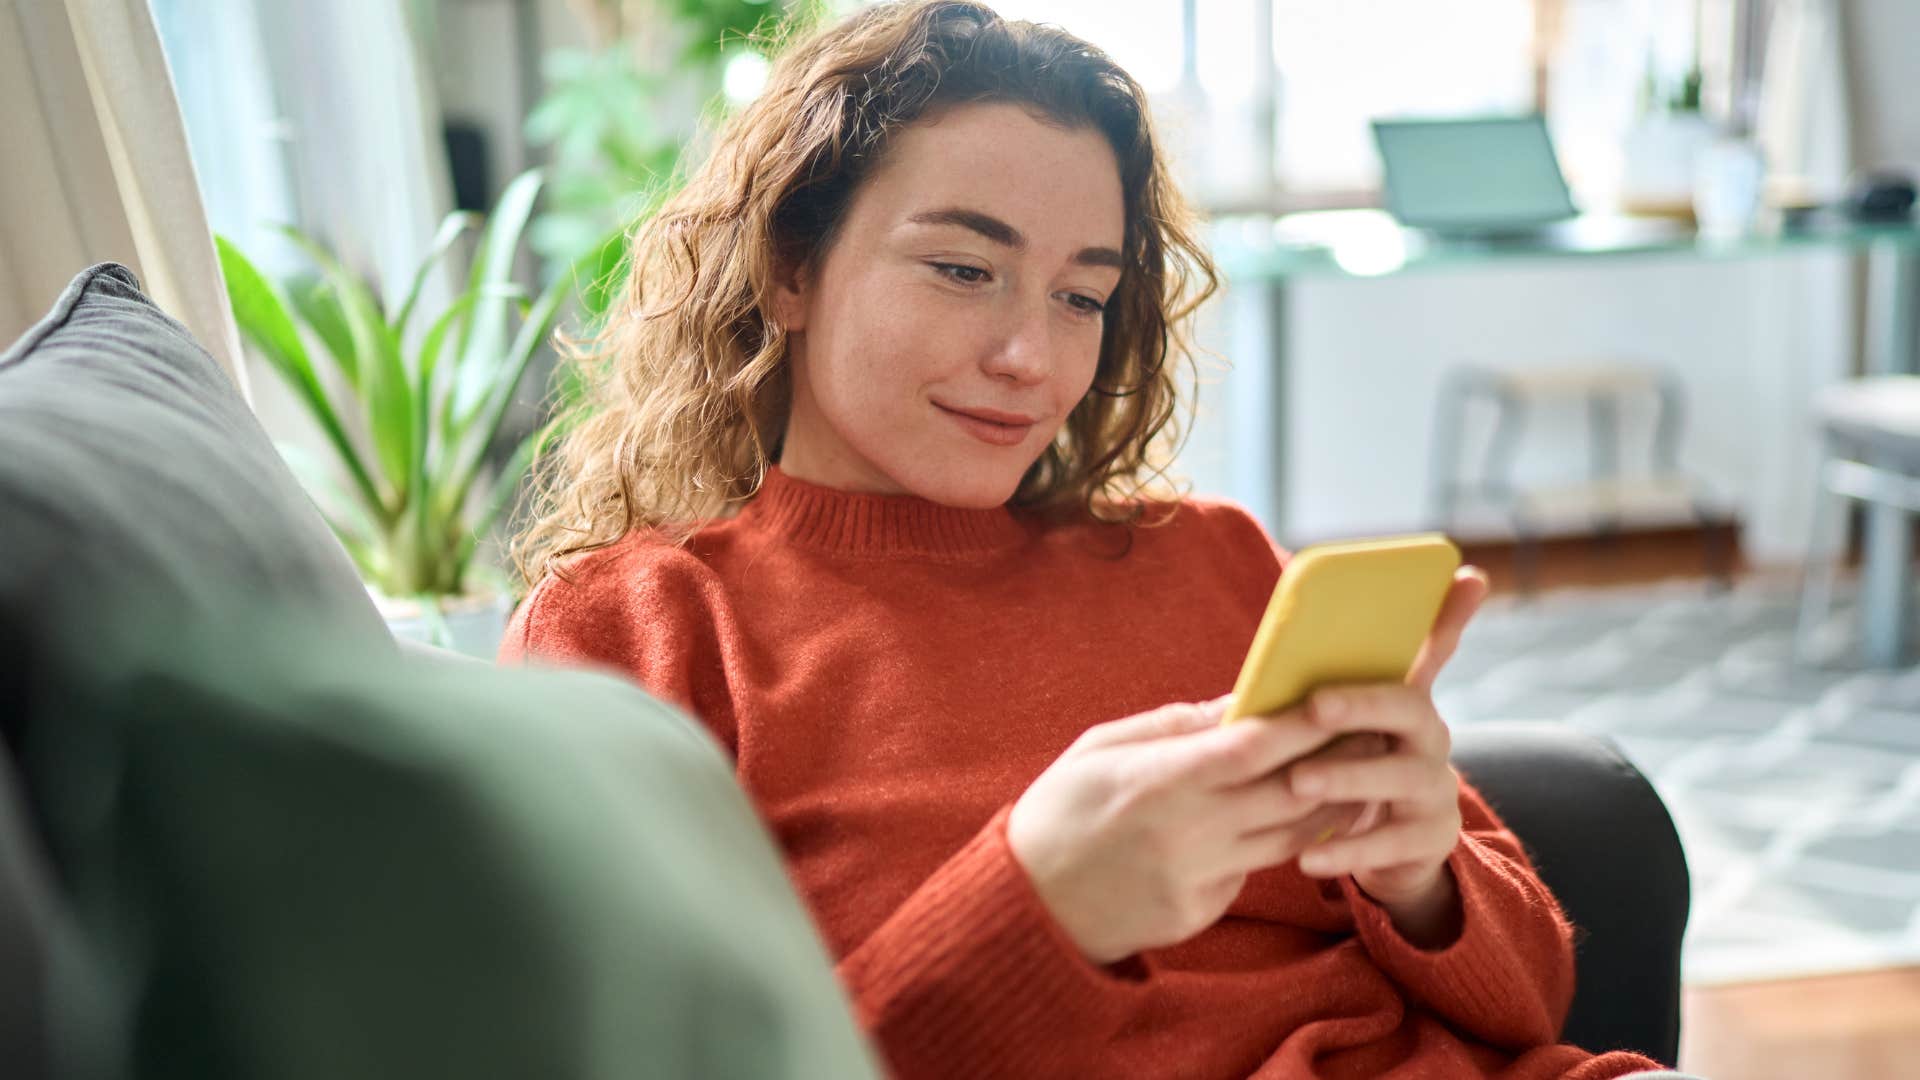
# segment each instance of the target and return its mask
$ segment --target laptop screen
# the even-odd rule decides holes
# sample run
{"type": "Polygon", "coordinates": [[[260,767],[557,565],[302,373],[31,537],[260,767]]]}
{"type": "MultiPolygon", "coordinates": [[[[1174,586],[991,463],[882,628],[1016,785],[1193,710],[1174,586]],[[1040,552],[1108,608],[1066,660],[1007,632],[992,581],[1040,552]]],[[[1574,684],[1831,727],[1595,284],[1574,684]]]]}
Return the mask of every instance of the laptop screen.
{"type": "Polygon", "coordinates": [[[1576,214],[1545,124],[1539,115],[1434,120],[1375,120],[1372,125],[1382,160],[1388,208],[1403,225],[1439,229],[1492,230],[1540,225],[1576,214]]]}

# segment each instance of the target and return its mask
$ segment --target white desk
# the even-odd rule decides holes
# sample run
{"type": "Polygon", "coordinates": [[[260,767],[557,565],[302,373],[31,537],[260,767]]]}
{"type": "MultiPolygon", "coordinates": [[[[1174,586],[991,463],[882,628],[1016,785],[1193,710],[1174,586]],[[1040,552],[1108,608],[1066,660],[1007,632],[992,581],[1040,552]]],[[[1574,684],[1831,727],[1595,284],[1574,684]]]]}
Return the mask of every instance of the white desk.
{"type": "MultiPolygon", "coordinates": [[[[1709,238],[1664,222],[1585,216],[1542,236],[1500,241],[1440,241],[1402,228],[1382,211],[1362,210],[1220,220],[1215,223],[1215,255],[1229,278],[1235,348],[1269,362],[1241,367],[1242,390],[1254,394],[1267,422],[1256,430],[1236,424],[1234,451],[1238,467],[1253,470],[1248,505],[1278,536],[1285,527],[1285,424],[1288,404],[1287,307],[1289,282],[1304,277],[1369,277],[1503,265],[1522,259],[1548,264],[1600,258],[1669,257],[1716,260],[1801,251],[1838,250],[1866,252],[1870,269],[1868,374],[1920,372],[1920,223],[1869,226],[1840,222],[1787,231],[1774,226],[1731,238],[1709,238]]],[[[1861,588],[1863,631],[1869,662],[1889,667],[1901,663],[1907,652],[1912,604],[1912,551],[1908,516],[1899,510],[1875,507],[1869,510],[1861,588]]]]}

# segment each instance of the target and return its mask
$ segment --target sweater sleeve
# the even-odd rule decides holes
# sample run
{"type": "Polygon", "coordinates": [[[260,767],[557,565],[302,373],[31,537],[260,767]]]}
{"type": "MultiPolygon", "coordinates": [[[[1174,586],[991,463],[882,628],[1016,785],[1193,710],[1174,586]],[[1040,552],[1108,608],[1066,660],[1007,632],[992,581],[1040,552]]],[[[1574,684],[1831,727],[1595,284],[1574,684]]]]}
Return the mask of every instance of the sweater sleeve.
{"type": "Polygon", "coordinates": [[[1012,853],[1007,837],[1009,803],[839,964],[839,973],[855,1003],[857,1016],[899,1075],[916,1077],[1045,1076],[1087,1075],[1094,1055],[1142,1001],[1148,990],[1147,970],[1137,957],[1104,967],[1089,961],[1053,918],[1012,853]]]}
{"type": "Polygon", "coordinates": [[[680,551],[663,548],[636,552],[611,549],[570,569],[568,580],[549,573],[514,612],[497,656],[498,664],[541,662],[606,669],[635,682],[655,696],[683,708],[709,729],[734,759],[738,759],[737,724],[727,677],[732,637],[721,632],[732,623],[732,610],[720,580],[695,558],[680,551]]]}
{"type": "Polygon", "coordinates": [[[1458,794],[1464,827],[1447,863],[1458,885],[1464,915],[1459,936],[1443,947],[1424,950],[1403,938],[1386,909],[1361,890],[1351,875],[1339,879],[1354,916],[1359,935],[1372,959],[1400,985],[1412,1001],[1464,1033],[1498,1047],[1515,1051],[1557,1042],[1572,1002],[1575,975],[1571,927],[1558,903],[1535,872],[1520,843],[1464,777],[1458,794]]]}

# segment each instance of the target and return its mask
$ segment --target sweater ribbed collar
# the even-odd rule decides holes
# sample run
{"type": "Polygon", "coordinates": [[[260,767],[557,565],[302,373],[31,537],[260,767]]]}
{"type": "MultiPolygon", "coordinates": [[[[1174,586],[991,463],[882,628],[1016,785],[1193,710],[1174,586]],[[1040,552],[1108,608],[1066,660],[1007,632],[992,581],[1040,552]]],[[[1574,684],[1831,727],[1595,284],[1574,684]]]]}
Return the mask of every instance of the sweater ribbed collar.
{"type": "Polygon", "coordinates": [[[1026,526],[1004,505],[985,509],[955,508],[915,495],[880,495],[845,491],[794,478],[775,465],[770,465],[760,488],[741,513],[741,519],[791,542],[831,552],[867,556],[902,555],[960,556],[1004,550],[1020,545],[1029,536],[1026,526]]]}

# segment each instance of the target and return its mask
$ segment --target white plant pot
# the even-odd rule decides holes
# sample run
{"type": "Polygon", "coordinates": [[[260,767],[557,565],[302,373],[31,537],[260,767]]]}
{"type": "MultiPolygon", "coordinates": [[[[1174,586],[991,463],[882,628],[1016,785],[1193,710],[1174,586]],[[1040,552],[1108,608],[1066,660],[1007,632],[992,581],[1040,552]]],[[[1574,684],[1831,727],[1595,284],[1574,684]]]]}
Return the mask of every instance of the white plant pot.
{"type": "Polygon", "coordinates": [[[422,642],[489,661],[496,656],[511,613],[512,599],[506,593],[488,592],[436,598],[440,617],[426,609],[421,599],[412,597],[391,598],[369,585],[369,592],[394,636],[422,642]]]}
{"type": "Polygon", "coordinates": [[[1765,159],[1759,146],[1750,140],[1720,138],[1701,150],[1697,158],[1694,199],[1695,217],[1701,233],[1708,236],[1729,237],[1744,234],[1752,228],[1762,207],[1766,176],[1765,159]]]}
{"type": "Polygon", "coordinates": [[[1642,117],[1627,134],[1624,147],[1624,171],[1621,188],[1621,203],[1627,212],[1688,218],[1694,215],[1694,188],[1700,154],[1718,138],[1716,125],[1698,113],[1654,113],[1642,117]]]}

